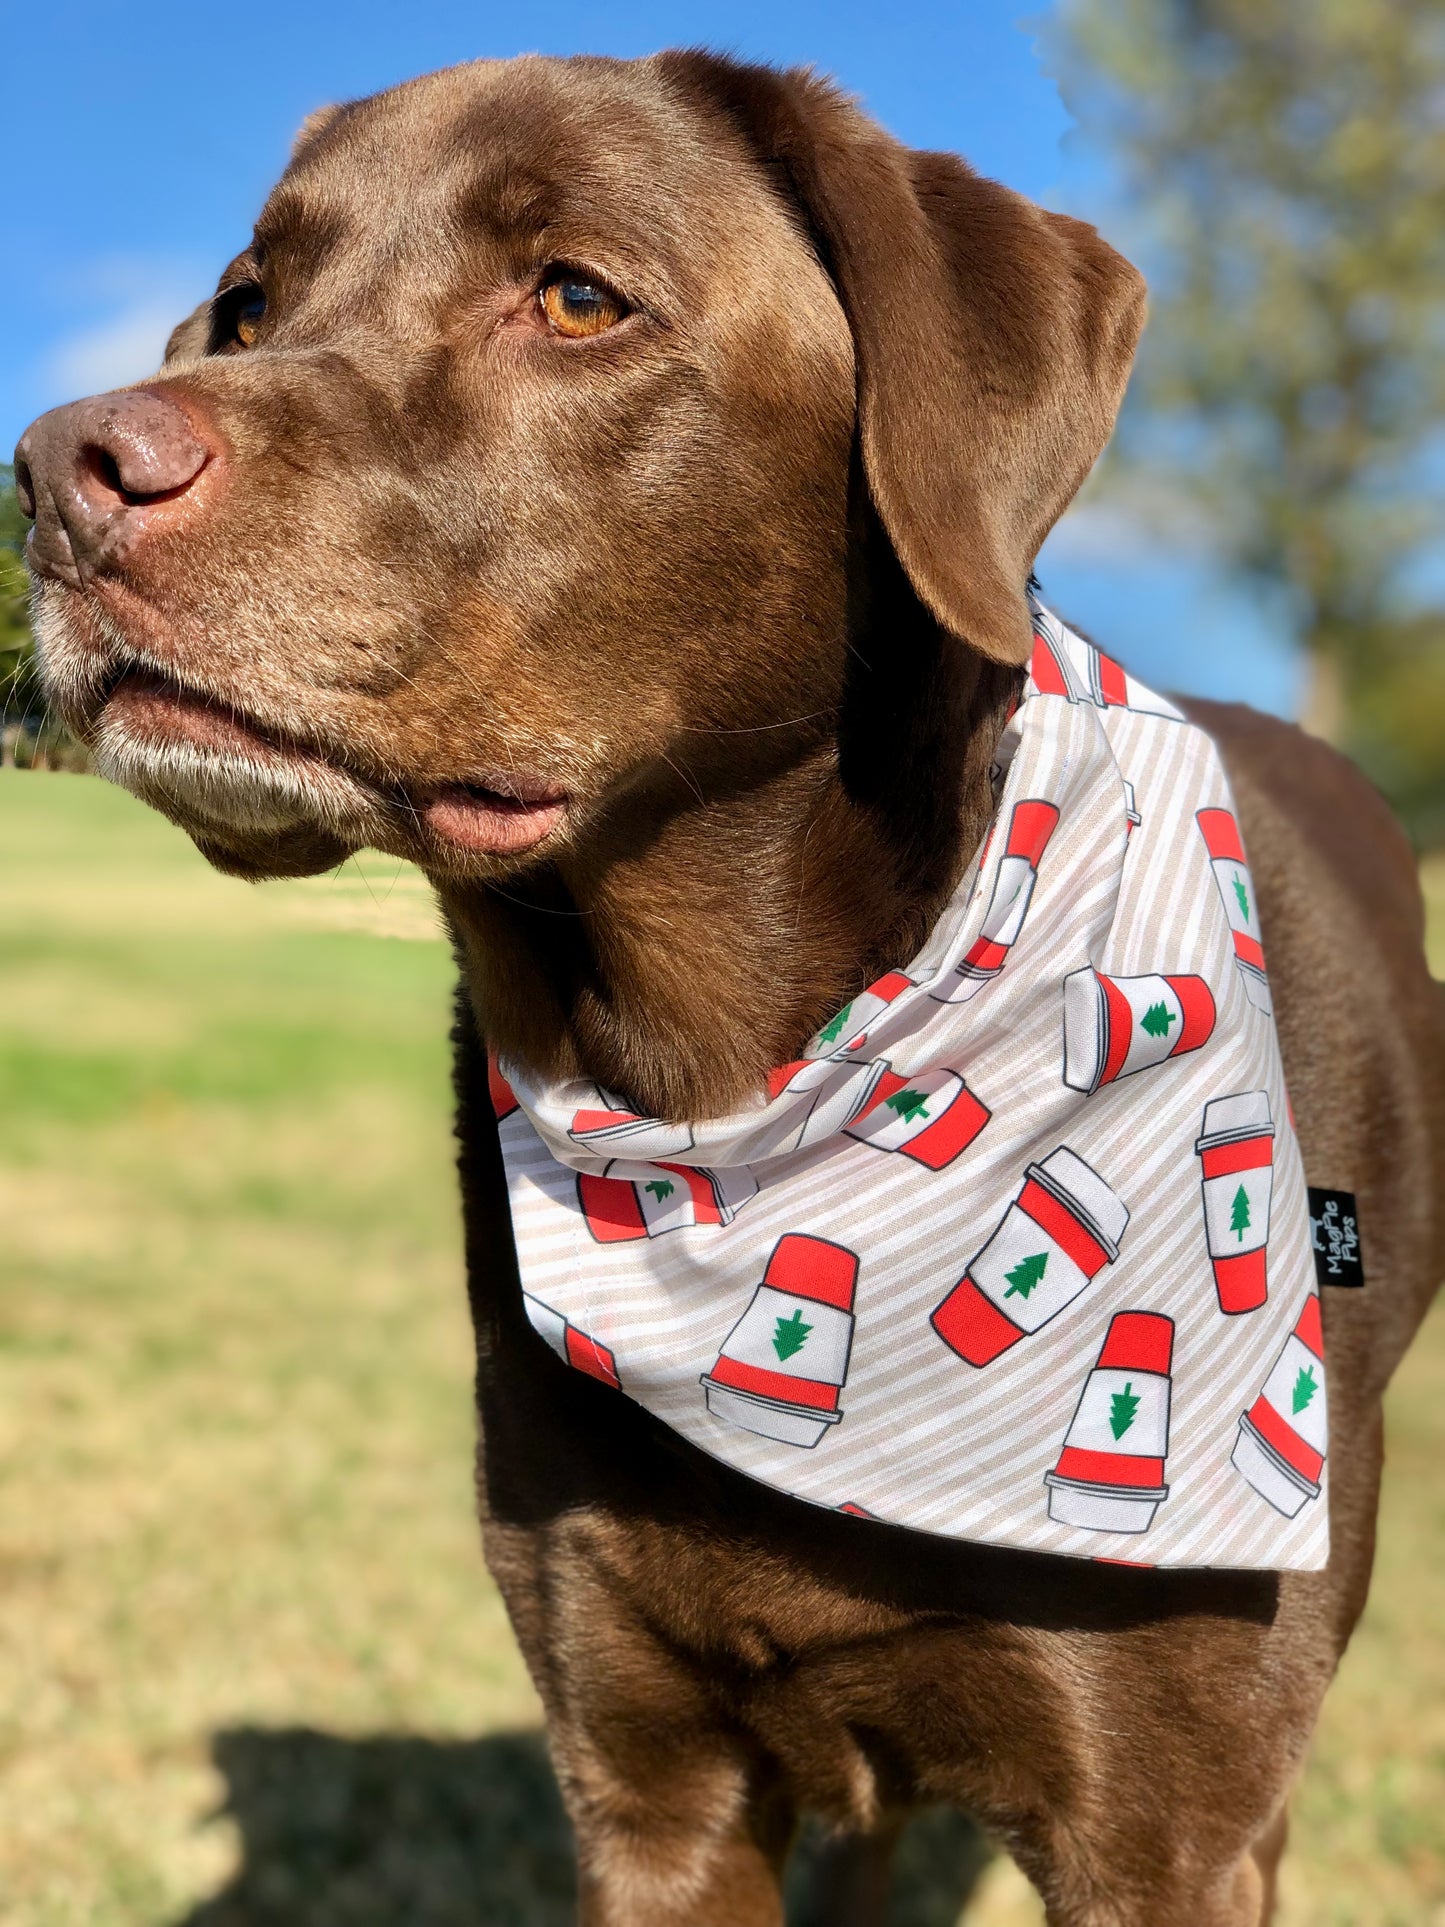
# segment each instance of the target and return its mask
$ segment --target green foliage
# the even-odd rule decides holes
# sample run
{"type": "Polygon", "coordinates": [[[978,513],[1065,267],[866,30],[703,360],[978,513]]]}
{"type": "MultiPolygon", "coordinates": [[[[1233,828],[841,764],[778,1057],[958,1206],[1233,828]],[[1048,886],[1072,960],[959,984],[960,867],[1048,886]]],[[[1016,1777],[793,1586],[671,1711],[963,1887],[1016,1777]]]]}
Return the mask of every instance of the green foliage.
{"type": "Polygon", "coordinates": [[[790,1318],[780,1316],[776,1319],[773,1346],[780,1361],[785,1361],[802,1349],[813,1328],[812,1324],[804,1323],[800,1309],[795,1309],[790,1318]]]}
{"type": "Polygon", "coordinates": [[[1141,1027],[1149,1036],[1167,1038],[1172,1024],[1176,1019],[1176,1014],[1170,1011],[1165,1003],[1161,1001],[1150,1005],[1141,1020],[1141,1027]]]}
{"type": "Polygon", "coordinates": [[[928,1113],[926,1107],[928,1094],[910,1089],[906,1089],[894,1094],[885,1100],[885,1104],[894,1110],[902,1121],[909,1124],[917,1117],[928,1118],[928,1113]]]}
{"type": "Polygon", "coordinates": [[[1387,795],[1422,845],[1445,845],[1445,786],[1441,766],[1445,740],[1445,626],[1435,614],[1425,613],[1395,623],[1379,635],[1370,673],[1351,688],[1346,746],[1387,795]]]}
{"type": "Polygon", "coordinates": [[[1152,316],[1112,470],[1115,486],[1156,521],[1200,533],[1223,566],[1284,613],[1314,663],[1309,719],[1355,754],[1422,838],[1445,839],[1445,608],[1419,587],[1440,520],[1440,424],[1445,395],[1445,133],[1445,17],[1425,0],[1065,0],[1056,42],[1067,101],[1111,161],[1152,279],[1152,316]]]}
{"type": "Polygon", "coordinates": [[[36,663],[29,617],[29,578],[23,555],[29,526],[19,507],[12,470],[0,464],[0,763],[14,761],[26,766],[84,768],[88,762],[86,753],[47,711],[36,663]]]}
{"type": "Polygon", "coordinates": [[[1117,1441],[1129,1430],[1134,1422],[1140,1402],[1140,1396],[1132,1392],[1132,1382],[1128,1381],[1122,1391],[1111,1397],[1110,1426],[1113,1437],[1117,1441]]]}
{"type": "Polygon", "coordinates": [[[1004,1296],[1021,1295],[1026,1301],[1045,1274],[1049,1253],[1043,1252],[1026,1257],[1005,1274],[1010,1286],[1004,1296]]]}
{"type": "Polygon", "coordinates": [[[34,668],[28,613],[28,577],[22,554],[28,525],[19,508],[11,469],[4,467],[0,469],[0,721],[38,717],[43,707],[34,668]]]}

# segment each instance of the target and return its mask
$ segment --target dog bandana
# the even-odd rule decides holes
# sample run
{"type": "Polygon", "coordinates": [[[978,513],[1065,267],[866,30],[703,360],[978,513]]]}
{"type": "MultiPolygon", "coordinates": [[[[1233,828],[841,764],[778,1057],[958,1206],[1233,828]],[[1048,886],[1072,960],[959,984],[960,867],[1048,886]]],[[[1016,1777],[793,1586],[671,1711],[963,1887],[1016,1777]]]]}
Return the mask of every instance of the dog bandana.
{"type": "Polygon", "coordinates": [[[715,1458],[803,1500],[920,1531],[1059,1554],[1181,1567],[1318,1568],[1327,1560],[1326,1391],[1305,1182],[1282,1073],[1253,886],[1221,761],[1209,737],[1035,602],[1036,645],[1022,702],[1002,733],[990,833],[920,954],[858,995],[738,1114],[688,1125],[635,1114],[623,1096],[579,1081],[540,1085],[505,1063],[491,1074],[527,1312],[565,1362],[615,1386],[715,1458]]]}

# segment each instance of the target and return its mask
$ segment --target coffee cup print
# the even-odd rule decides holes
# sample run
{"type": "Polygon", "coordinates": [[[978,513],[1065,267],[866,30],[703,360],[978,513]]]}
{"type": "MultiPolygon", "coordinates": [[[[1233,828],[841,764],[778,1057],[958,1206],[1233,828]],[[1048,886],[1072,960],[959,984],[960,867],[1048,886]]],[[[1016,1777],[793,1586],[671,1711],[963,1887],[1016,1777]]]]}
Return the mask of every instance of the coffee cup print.
{"type": "Polygon", "coordinates": [[[1231,810],[1206,807],[1195,814],[1209,857],[1212,872],[1231,933],[1236,962],[1248,1000],[1265,1015],[1272,1014],[1272,1003],[1259,931],[1257,903],[1237,821],[1231,810]]]}
{"type": "Polygon", "coordinates": [[[1294,1327],[1255,1402],[1241,1418],[1231,1462],[1258,1494],[1286,1517],[1294,1517],[1309,1500],[1319,1497],[1327,1447],[1328,1425],[1319,1294],[1308,1295],[1294,1327]]]}
{"type": "Polygon", "coordinates": [[[1082,666],[1091,699],[1103,708],[1120,708],[1179,721],[1185,720],[1180,711],[1165,698],[1140,683],[1115,660],[1096,647],[1084,645],[1086,652],[1082,666]]]}
{"type": "Polygon", "coordinates": [[[970,1262],[963,1277],[932,1314],[931,1323],[943,1342],[970,1364],[983,1367],[1057,1316],[1087,1289],[1102,1269],[1116,1259],[1130,1212],[1106,1181],[1071,1150],[1062,1145],[1041,1162],[1027,1167],[1021,1189],[989,1239],[970,1262]]]}
{"type": "Polygon", "coordinates": [[[495,1053],[487,1052],[487,1066],[489,1095],[497,1121],[501,1122],[519,1109],[519,1102],[513,1089],[501,1070],[495,1053]]]}
{"type": "Polygon", "coordinates": [[[1051,636],[1035,623],[1034,645],[1028,673],[1034,689],[1040,695],[1061,697],[1073,703],[1088,699],[1086,684],[1076,675],[1061,636],[1051,636]]]}
{"type": "Polygon", "coordinates": [[[1095,1368],[1089,1373],[1055,1467],[1044,1475],[1050,1520],[1072,1527],[1120,1533],[1147,1532],[1169,1489],[1164,1477],[1168,1448],[1174,1323],[1162,1314],[1128,1311],[1113,1316],[1095,1368]]]}
{"type": "Polygon", "coordinates": [[[647,1158],[674,1156],[691,1148],[694,1140],[690,1125],[640,1115],[629,1109],[624,1100],[596,1086],[592,1102],[575,1110],[567,1134],[576,1145],[608,1154],[647,1158]]]}
{"type": "Polygon", "coordinates": [[[1267,1300],[1267,1246],[1272,1195],[1274,1128],[1267,1092],[1260,1090],[1212,1100],[1204,1106],[1201,1134],[1195,1146],[1202,1163],[1202,1189],[1206,1239],[1221,1312],[1232,1316],[1260,1308],[1267,1300]]]}
{"type": "Polygon", "coordinates": [[[933,1171],[943,1170],[975,1140],[992,1115],[957,1073],[946,1069],[929,1071],[907,1080],[886,1069],[865,1112],[845,1127],[846,1134],[881,1151],[897,1152],[933,1171]]]}
{"type": "Polygon", "coordinates": [[[1128,779],[1121,779],[1125,809],[1126,839],[1132,837],[1133,833],[1142,823],[1142,815],[1138,808],[1134,786],[1128,779]]]}
{"type": "Polygon", "coordinates": [[[616,1389],[621,1389],[615,1358],[611,1350],[580,1330],[556,1310],[531,1294],[523,1292],[524,1309],[531,1325],[564,1363],[616,1389]]]}
{"type": "Polygon", "coordinates": [[[1023,927],[1037,882],[1038,866],[1059,819],[1059,808],[1045,800],[1027,799],[1016,804],[1011,811],[1007,835],[981,929],[962,961],[927,994],[942,1002],[966,1002],[1002,971],[1023,927]]]}
{"type": "Polygon", "coordinates": [[[799,1149],[824,1141],[864,1114],[874,1102],[890,1070],[886,1060],[840,1063],[830,1060],[801,1060],[773,1071],[768,1084],[770,1097],[801,1092],[811,1099],[801,1117],[788,1113],[777,1131],[772,1133],[764,1122],[751,1155],[799,1149]]]}
{"type": "Polygon", "coordinates": [[[670,1231],[706,1226],[726,1226],[759,1189],[756,1178],[747,1165],[721,1169],[612,1159],[600,1175],[581,1173],[577,1180],[578,1200],[591,1235],[600,1243],[627,1242],[658,1237],[670,1231]]]}
{"type": "Polygon", "coordinates": [[[808,1041],[801,1059],[773,1073],[774,1080],[783,1080],[778,1088],[809,1089],[809,1066],[815,1066],[810,1075],[814,1081],[822,1078],[836,1061],[859,1055],[867,1046],[869,1030],[903,992],[914,987],[914,979],[901,972],[890,972],[874,982],[842,1008],[808,1041]]]}
{"type": "Polygon", "coordinates": [[[1089,702],[1105,709],[1123,709],[1179,721],[1186,720],[1175,705],[1137,681],[1114,659],[1081,638],[1058,628],[1050,635],[1048,624],[1040,626],[1036,617],[1034,650],[1030,662],[1030,678],[1038,694],[1061,696],[1072,703],[1089,702]]]}
{"type": "Polygon", "coordinates": [[[832,1242],[805,1234],[787,1234],[779,1240],[750,1302],[725,1339],[712,1370],[701,1378],[709,1411],[721,1420],[784,1443],[812,1449],[842,1417],[841,1391],[846,1379],[853,1333],[858,1260],[854,1253],[832,1242]]]}
{"type": "Polygon", "coordinates": [[[1091,1094],[1107,1084],[1199,1049],[1213,1032],[1217,1010],[1207,982],[1200,976],[1151,974],[1131,977],[1111,977],[1086,966],[1064,978],[1064,1083],[1070,1088],[1091,1094]]]}

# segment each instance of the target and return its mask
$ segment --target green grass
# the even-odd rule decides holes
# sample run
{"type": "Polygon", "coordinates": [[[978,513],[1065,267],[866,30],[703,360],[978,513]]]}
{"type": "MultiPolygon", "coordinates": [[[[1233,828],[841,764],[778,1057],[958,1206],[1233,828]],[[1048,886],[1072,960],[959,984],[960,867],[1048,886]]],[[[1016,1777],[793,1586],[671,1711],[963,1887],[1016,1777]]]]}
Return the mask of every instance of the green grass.
{"type": "MultiPolygon", "coordinates": [[[[313,910],[354,921],[356,887],[321,882],[254,891],[211,875],[169,825],[90,779],[6,774],[0,780],[0,1092],[0,1218],[5,1238],[0,1334],[0,1916],[30,1925],[175,1921],[228,1882],[239,1844],[234,1824],[210,1819],[237,1793],[216,1758],[255,1760],[260,1734],[310,1726],[339,1749],[377,1733],[425,1734],[442,1747],[536,1726],[536,1707],[480,1561],[472,1515],[469,1349],[451,1168],[447,1044],[452,970],[445,946],[326,930],[313,910]]],[[[377,862],[369,884],[386,914],[391,866],[377,862]]]]}
{"type": "MultiPolygon", "coordinates": [[[[538,1711],[479,1555],[471,1503],[470,1349],[451,1173],[447,1047],[452,968],[419,878],[378,857],[333,879],[252,889],[214,876],[169,825],[90,778],[0,772],[0,1919],[9,1927],[564,1927],[571,1884],[567,1837],[537,1736],[538,1711]]],[[[1445,1320],[1436,1318],[1399,1379],[1390,1410],[1391,1467],[1374,1599],[1333,1695],[1297,1809],[1285,1916],[1291,1927],[1445,1924],[1445,1320]]],[[[1031,1894],[1004,1860],[982,1872],[978,1842],[942,1820],[913,1840],[899,1927],[1021,1927],[1040,1918],[1031,1894]]]]}

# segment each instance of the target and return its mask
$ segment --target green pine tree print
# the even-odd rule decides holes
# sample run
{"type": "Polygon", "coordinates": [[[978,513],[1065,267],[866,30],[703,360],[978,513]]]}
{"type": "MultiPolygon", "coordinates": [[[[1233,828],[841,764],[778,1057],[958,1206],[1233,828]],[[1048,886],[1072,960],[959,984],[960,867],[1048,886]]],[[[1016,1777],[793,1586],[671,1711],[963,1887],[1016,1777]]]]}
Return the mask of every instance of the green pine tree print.
{"type": "Polygon", "coordinates": [[[1241,1184],[1232,1200],[1230,1228],[1241,1243],[1244,1231],[1250,1228],[1251,1220],[1249,1201],[1245,1187],[1241,1184]]]}
{"type": "Polygon", "coordinates": [[[1044,1275],[1048,1260],[1048,1252],[1042,1252],[1025,1258],[1005,1274],[1010,1286],[1003,1296],[1020,1295],[1027,1300],[1044,1275]]]}
{"type": "Polygon", "coordinates": [[[1110,1421],[1111,1432],[1116,1441],[1123,1437],[1133,1424],[1140,1401],[1140,1396],[1132,1393],[1132,1381],[1126,1381],[1125,1388],[1111,1398],[1110,1421]]]}
{"type": "Polygon", "coordinates": [[[1242,914],[1247,924],[1250,920],[1250,909],[1247,888],[1240,873],[1236,871],[1233,880],[1233,888],[1242,914]]]}
{"type": "Polygon", "coordinates": [[[803,1321],[801,1310],[796,1308],[790,1318],[778,1317],[775,1322],[775,1331],[772,1342],[775,1351],[781,1362],[785,1361],[802,1349],[814,1326],[803,1321]]]}
{"type": "Polygon", "coordinates": [[[1150,1037],[1168,1037],[1170,1027],[1176,1019],[1176,1014],[1170,1011],[1165,1003],[1161,1001],[1150,1006],[1141,1020],[1141,1027],[1150,1037]]]}
{"type": "Polygon", "coordinates": [[[910,1123],[917,1117],[927,1118],[929,1114],[926,1109],[927,1094],[909,1089],[905,1089],[885,1099],[886,1107],[893,1108],[903,1122],[910,1123]]]}
{"type": "Polygon", "coordinates": [[[675,1186],[671,1180],[659,1179],[645,1182],[644,1190],[653,1195],[661,1203],[674,1194],[675,1186]]]}
{"type": "Polygon", "coordinates": [[[1304,1411],[1311,1402],[1318,1388],[1312,1367],[1307,1366],[1301,1368],[1294,1384],[1292,1395],[1292,1413],[1297,1415],[1304,1411]]]}
{"type": "Polygon", "coordinates": [[[823,1043],[832,1043],[840,1036],[848,1020],[852,1007],[851,1003],[842,1008],[819,1032],[819,1040],[823,1043]]]}

